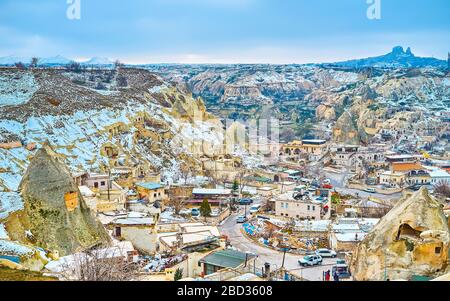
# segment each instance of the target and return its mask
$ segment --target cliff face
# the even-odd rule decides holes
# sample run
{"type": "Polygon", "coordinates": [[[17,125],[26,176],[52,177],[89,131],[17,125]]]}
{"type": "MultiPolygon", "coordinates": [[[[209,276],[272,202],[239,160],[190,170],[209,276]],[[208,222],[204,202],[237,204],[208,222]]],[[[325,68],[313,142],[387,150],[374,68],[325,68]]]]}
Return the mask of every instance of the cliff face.
{"type": "Polygon", "coordinates": [[[450,237],[448,224],[442,208],[441,204],[430,196],[427,190],[423,188],[411,196],[399,201],[397,205],[377,224],[371,232],[358,247],[353,257],[352,264],[352,272],[355,280],[361,281],[384,280],[385,276],[391,280],[401,279],[408,280],[414,275],[433,276],[445,271],[447,264],[450,237]]]}
{"type": "Polygon", "coordinates": [[[24,203],[24,209],[11,215],[7,223],[8,234],[12,240],[35,245],[51,251],[57,250],[61,256],[67,255],[89,247],[109,244],[109,237],[103,227],[94,217],[86,205],[67,167],[59,161],[56,154],[49,146],[45,145],[36,154],[30,163],[20,185],[20,190],[24,203]]]}

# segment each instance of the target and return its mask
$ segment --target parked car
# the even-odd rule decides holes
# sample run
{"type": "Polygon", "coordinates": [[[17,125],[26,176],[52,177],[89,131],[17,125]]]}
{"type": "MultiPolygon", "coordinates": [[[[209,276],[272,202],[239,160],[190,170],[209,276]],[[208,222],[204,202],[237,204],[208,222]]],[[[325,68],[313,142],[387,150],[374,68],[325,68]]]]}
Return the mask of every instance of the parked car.
{"type": "Polygon", "coordinates": [[[210,216],[212,217],[216,217],[220,216],[220,211],[217,209],[213,209],[211,212],[210,216]]]}
{"type": "Polygon", "coordinates": [[[308,255],[299,260],[298,262],[300,266],[312,266],[321,265],[323,261],[322,257],[318,255],[308,255]]]}
{"type": "Polygon", "coordinates": [[[249,211],[252,214],[256,213],[260,210],[261,206],[261,204],[255,204],[257,205],[252,205],[249,211]]]}
{"type": "Polygon", "coordinates": [[[352,277],[351,276],[351,272],[350,274],[349,268],[346,262],[347,261],[340,259],[342,260],[338,260],[336,265],[332,268],[332,274],[334,274],[336,272],[340,279],[344,279],[352,277]]]}
{"type": "Polygon", "coordinates": [[[238,216],[236,222],[239,223],[243,223],[247,222],[247,217],[243,216],[238,216]]]}
{"type": "Polygon", "coordinates": [[[322,188],[327,189],[333,189],[333,186],[330,184],[324,184],[323,183],[322,188]]]}
{"type": "Polygon", "coordinates": [[[370,193],[376,193],[376,189],[374,188],[367,188],[363,191],[370,193]]]}
{"type": "Polygon", "coordinates": [[[289,176],[288,179],[292,181],[297,182],[301,181],[301,177],[299,176],[289,176]]]}
{"type": "Polygon", "coordinates": [[[331,180],[330,179],[326,179],[322,182],[325,184],[331,184],[331,180]]]}
{"type": "Polygon", "coordinates": [[[239,202],[240,205],[251,205],[254,201],[252,199],[246,198],[244,199],[240,199],[239,202]]]}
{"type": "Polygon", "coordinates": [[[194,207],[191,211],[191,215],[195,217],[201,216],[199,215],[201,214],[199,209],[195,208],[194,207]]]}
{"type": "Polygon", "coordinates": [[[319,249],[316,251],[316,255],[318,255],[322,257],[323,258],[335,258],[337,257],[337,253],[333,250],[331,250],[323,248],[324,249],[319,249]]]}

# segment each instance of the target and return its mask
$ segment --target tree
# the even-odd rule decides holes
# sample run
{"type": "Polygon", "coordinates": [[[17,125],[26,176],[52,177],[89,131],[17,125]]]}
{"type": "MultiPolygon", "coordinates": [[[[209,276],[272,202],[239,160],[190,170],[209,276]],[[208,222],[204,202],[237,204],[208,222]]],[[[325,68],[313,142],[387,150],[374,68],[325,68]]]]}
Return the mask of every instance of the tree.
{"type": "Polygon", "coordinates": [[[236,178],[233,183],[232,190],[234,193],[237,193],[239,189],[239,184],[236,178]]]}
{"type": "Polygon", "coordinates": [[[181,166],[180,171],[181,176],[184,181],[184,185],[187,185],[187,180],[188,182],[189,177],[191,177],[193,173],[193,169],[192,166],[187,163],[183,163],[181,166]]]}
{"type": "Polygon", "coordinates": [[[69,72],[70,71],[77,73],[81,72],[82,68],[81,69],[81,64],[77,62],[73,61],[71,63],[66,66],[66,68],[69,72]]]}
{"type": "Polygon", "coordinates": [[[138,278],[139,272],[138,267],[132,263],[128,263],[122,256],[115,256],[114,252],[123,253],[121,250],[112,251],[98,250],[91,250],[83,253],[78,253],[73,256],[73,260],[69,261],[63,261],[61,268],[61,275],[65,280],[74,281],[130,281],[138,278]]]}
{"type": "Polygon", "coordinates": [[[434,188],[434,192],[443,196],[447,198],[450,197],[450,187],[447,181],[440,181],[440,182],[436,184],[434,188]]]}
{"type": "Polygon", "coordinates": [[[183,277],[183,269],[181,268],[177,268],[175,272],[174,279],[174,281],[178,281],[182,279],[183,277]]]}
{"type": "Polygon", "coordinates": [[[331,200],[332,204],[339,205],[341,203],[341,199],[339,194],[337,193],[333,193],[331,197],[331,200]]]}
{"type": "Polygon", "coordinates": [[[117,83],[118,87],[126,87],[128,86],[128,82],[126,77],[122,75],[119,75],[117,78],[117,83]]]}
{"type": "Polygon", "coordinates": [[[187,197],[170,197],[169,202],[168,200],[168,205],[174,208],[175,214],[177,214],[178,215],[182,209],[183,209],[186,202],[187,197]]]}
{"type": "Polygon", "coordinates": [[[118,69],[124,66],[123,62],[122,64],[120,60],[116,60],[114,63],[115,69],[118,69]]]}
{"type": "Polygon", "coordinates": [[[242,195],[244,189],[248,182],[248,171],[244,168],[238,172],[237,182],[238,180],[239,190],[239,195],[242,195]]]}
{"type": "Polygon", "coordinates": [[[15,62],[15,67],[20,70],[26,70],[26,66],[21,62],[17,62],[16,64],[15,62]]]}
{"type": "Polygon", "coordinates": [[[200,210],[201,215],[206,218],[211,216],[212,209],[211,208],[209,201],[206,199],[204,199],[201,205],[200,210]]]}
{"type": "Polygon", "coordinates": [[[30,68],[31,66],[31,68],[35,68],[37,67],[39,62],[39,58],[35,57],[34,56],[31,60],[30,68]]]}

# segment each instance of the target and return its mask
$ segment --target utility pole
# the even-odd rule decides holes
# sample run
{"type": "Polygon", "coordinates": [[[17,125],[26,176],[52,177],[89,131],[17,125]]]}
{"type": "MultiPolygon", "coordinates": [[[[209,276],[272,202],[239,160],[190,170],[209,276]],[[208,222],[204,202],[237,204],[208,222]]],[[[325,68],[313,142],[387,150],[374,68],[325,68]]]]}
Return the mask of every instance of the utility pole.
{"type": "Polygon", "coordinates": [[[282,265],[280,270],[282,270],[284,268],[286,253],[288,249],[286,246],[284,249],[283,247],[283,256],[282,265]]]}
{"type": "Polygon", "coordinates": [[[111,172],[109,168],[108,170],[108,191],[107,189],[108,196],[108,200],[110,203],[110,197],[111,181],[111,172]]]}

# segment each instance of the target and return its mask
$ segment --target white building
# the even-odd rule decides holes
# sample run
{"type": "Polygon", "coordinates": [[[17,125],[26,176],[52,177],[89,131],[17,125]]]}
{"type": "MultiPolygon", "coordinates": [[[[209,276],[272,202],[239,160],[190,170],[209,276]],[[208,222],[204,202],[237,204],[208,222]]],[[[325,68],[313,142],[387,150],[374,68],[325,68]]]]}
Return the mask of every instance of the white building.
{"type": "Polygon", "coordinates": [[[435,185],[441,183],[441,182],[446,183],[449,185],[450,185],[450,174],[446,171],[445,170],[438,167],[423,166],[430,172],[428,172],[430,176],[430,183],[431,185],[435,185]]]}

